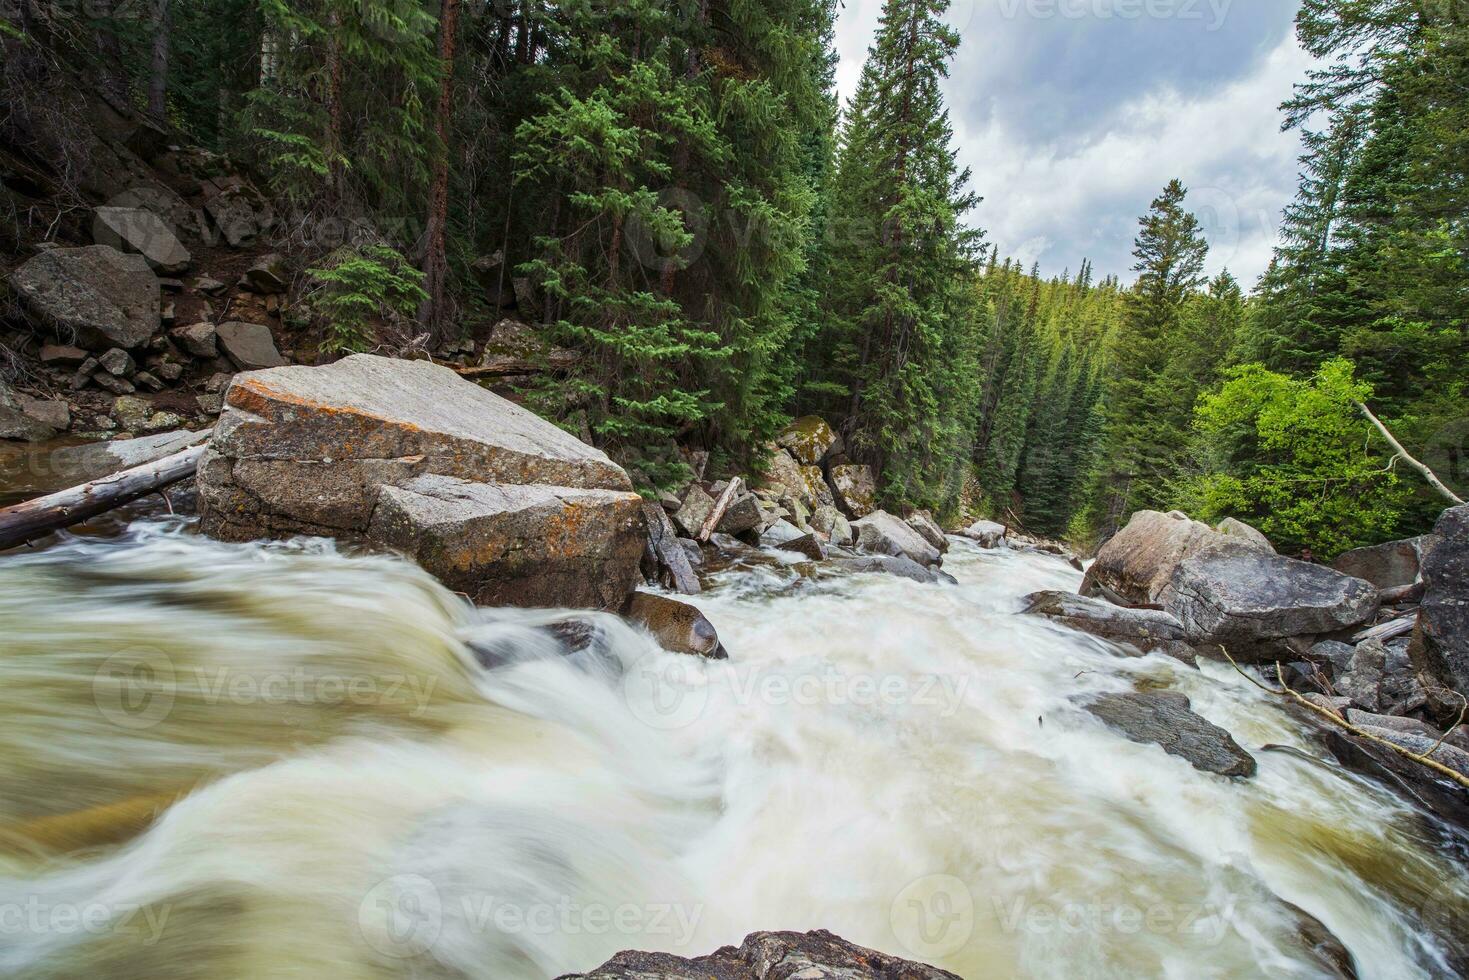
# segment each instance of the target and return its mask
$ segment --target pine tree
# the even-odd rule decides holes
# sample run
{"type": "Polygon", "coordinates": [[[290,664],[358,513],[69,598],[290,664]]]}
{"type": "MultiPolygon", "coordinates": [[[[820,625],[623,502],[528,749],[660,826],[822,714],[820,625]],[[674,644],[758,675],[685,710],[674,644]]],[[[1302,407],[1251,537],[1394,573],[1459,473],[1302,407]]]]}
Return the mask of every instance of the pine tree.
{"type": "Polygon", "coordinates": [[[956,315],[962,281],[973,260],[978,234],[964,229],[959,220],[977,201],[965,188],[969,175],[956,165],[952,131],[939,87],[960,39],[941,19],[950,0],[886,0],[877,34],[843,125],[833,200],[832,316],[828,326],[833,350],[831,378],[850,390],[845,423],[851,452],[879,469],[882,498],[891,506],[937,505],[962,457],[963,434],[952,423],[951,407],[964,400],[966,363],[945,357],[947,351],[974,351],[963,335],[971,328],[956,315]]]}

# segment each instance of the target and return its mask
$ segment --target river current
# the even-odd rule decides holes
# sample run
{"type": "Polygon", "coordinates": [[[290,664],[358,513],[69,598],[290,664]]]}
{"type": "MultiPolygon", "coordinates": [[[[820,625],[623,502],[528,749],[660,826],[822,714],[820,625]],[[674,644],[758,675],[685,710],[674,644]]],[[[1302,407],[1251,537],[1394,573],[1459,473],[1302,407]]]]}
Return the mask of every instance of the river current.
{"type": "Polygon", "coordinates": [[[818,929],[972,978],[1327,977],[1338,975],[1310,948],[1313,918],[1351,950],[1362,978],[1450,977],[1463,950],[1469,887],[1444,832],[1383,790],[1328,763],[1297,720],[1226,665],[1126,657],[1103,642],[1017,613],[1027,592],[1077,588],[1081,575],[1053,557],[955,543],[945,566],[960,584],[937,587],[879,575],[806,579],[794,556],[772,554],[722,570],[695,602],[718,628],[732,659],[714,663],[666,653],[612,616],[567,629],[567,614],[476,609],[407,563],[312,542],[247,546],[210,543],[176,522],[140,521],[119,539],[72,539],[44,551],[0,557],[0,977],[540,978],[592,968],[623,948],[701,955],[759,929],[818,929]],[[1178,689],[1260,761],[1254,778],[1229,781],[1114,733],[1078,705],[1099,692],[1178,689]]]}

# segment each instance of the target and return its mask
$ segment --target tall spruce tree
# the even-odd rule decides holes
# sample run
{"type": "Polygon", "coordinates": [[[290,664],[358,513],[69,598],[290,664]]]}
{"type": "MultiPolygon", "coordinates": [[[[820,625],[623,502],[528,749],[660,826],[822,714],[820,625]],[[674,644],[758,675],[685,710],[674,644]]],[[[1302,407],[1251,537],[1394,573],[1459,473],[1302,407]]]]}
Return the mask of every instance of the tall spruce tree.
{"type": "Polygon", "coordinates": [[[894,507],[941,504],[957,467],[961,468],[966,433],[955,421],[969,414],[959,408],[970,388],[973,326],[958,315],[961,289],[972,262],[979,235],[961,226],[961,218],[978,200],[964,188],[970,176],[956,165],[952,131],[940,86],[959,43],[958,34],[941,20],[950,0],[887,0],[854,97],[844,117],[832,205],[831,356],[832,378],[848,388],[845,425],[851,452],[879,470],[883,501],[894,507]]]}

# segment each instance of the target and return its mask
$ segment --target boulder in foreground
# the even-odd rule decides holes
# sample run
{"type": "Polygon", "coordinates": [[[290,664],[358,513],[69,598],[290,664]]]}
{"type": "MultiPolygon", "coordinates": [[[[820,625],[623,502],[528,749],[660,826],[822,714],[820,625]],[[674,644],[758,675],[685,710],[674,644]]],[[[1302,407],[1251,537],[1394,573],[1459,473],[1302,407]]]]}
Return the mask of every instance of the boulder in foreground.
{"type": "Polygon", "coordinates": [[[357,355],[324,367],[286,367],[237,375],[227,394],[225,408],[199,470],[201,526],[210,535],[231,541],[305,534],[364,540],[404,550],[447,584],[479,601],[529,606],[570,605],[619,609],[634,589],[644,551],[642,506],[625,472],[601,453],[533,414],[431,363],[357,355]]]}
{"type": "Polygon", "coordinates": [[[1247,540],[1222,534],[1204,524],[1181,515],[1141,510],[1133,515],[1128,524],[1101,548],[1094,563],[1087,571],[1081,590],[1084,595],[1101,595],[1127,604],[1146,605],[1158,603],[1176,568],[1185,560],[1205,553],[1218,552],[1239,553],[1263,550],[1247,540]]]}
{"type": "Polygon", "coordinates": [[[873,554],[907,558],[923,566],[933,566],[940,563],[942,556],[939,550],[931,544],[905,521],[884,511],[876,511],[866,517],[854,522],[852,527],[857,536],[857,545],[860,550],[873,554]]]}
{"type": "Polygon", "coordinates": [[[560,980],[960,980],[955,974],[925,964],[904,960],[850,943],[828,932],[819,930],[803,934],[794,932],[765,932],[749,935],[739,947],[725,947],[707,956],[687,959],[664,953],[623,952],[587,974],[568,975],[560,980]]]}

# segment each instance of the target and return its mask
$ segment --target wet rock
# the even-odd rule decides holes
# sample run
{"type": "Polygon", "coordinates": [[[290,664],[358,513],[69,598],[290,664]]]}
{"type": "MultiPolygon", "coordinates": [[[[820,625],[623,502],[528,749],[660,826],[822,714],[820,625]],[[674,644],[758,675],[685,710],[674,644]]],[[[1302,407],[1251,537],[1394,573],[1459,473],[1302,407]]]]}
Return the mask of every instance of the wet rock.
{"type": "Polygon", "coordinates": [[[92,351],[116,347],[134,349],[144,346],[159,329],[159,281],[142,255],[127,255],[107,246],[96,245],[79,248],[56,248],[36,255],[11,274],[11,287],[28,310],[63,342],[73,342],[92,351]]]}
{"type": "Polygon", "coordinates": [[[894,575],[924,584],[955,584],[956,580],[945,573],[923,566],[909,558],[878,554],[832,559],[827,564],[834,569],[851,574],[873,573],[894,575]]]}
{"type": "Polygon", "coordinates": [[[270,253],[257,260],[243,275],[239,283],[240,287],[256,294],[270,296],[286,293],[290,277],[284,258],[279,253],[270,253]]]}
{"type": "Polygon", "coordinates": [[[773,524],[762,533],[761,544],[770,547],[780,547],[791,541],[797,540],[806,534],[802,530],[787,520],[781,519],[773,524]]]}
{"type": "Polygon", "coordinates": [[[218,349],[216,329],[211,322],[199,322],[176,328],[170,332],[170,336],[186,353],[195,358],[207,360],[217,357],[219,353],[218,349]]]}
{"type": "Polygon", "coordinates": [[[1195,647],[1182,623],[1168,613],[1158,610],[1123,608],[1101,600],[1063,592],[1045,591],[1026,596],[1023,614],[1036,615],[1114,643],[1131,647],[1144,654],[1158,652],[1192,665],[1200,651],[1215,657],[1220,655],[1217,647],[1207,647],[1202,651],[1195,647]]]}
{"type": "Polygon", "coordinates": [[[1239,746],[1228,732],[1193,712],[1188,697],[1178,692],[1154,691],[1102,695],[1085,706],[1088,711],[1135,742],[1157,744],[1169,754],[1183,758],[1198,770],[1233,777],[1253,776],[1257,767],[1254,758],[1239,746]]]}
{"type": "Polygon", "coordinates": [[[680,507],[672,516],[672,520],[683,535],[692,538],[699,534],[704,524],[713,513],[716,501],[697,484],[691,484],[684,493],[680,507]]]}
{"type": "Polygon", "coordinates": [[[199,470],[201,525],[206,533],[232,541],[306,533],[363,538],[403,550],[451,586],[483,602],[620,608],[636,583],[644,547],[642,499],[632,492],[627,474],[601,453],[533,414],[429,362],[356,355],[321,368],[289,367],[238,375],[227,392],[226,407],[199,470]]]}
{"type": "Polygon", "coordinates": [[[1227,517],[1217,525],[1216,530],[1227,537],[1234,538],[1244,542],[1259,551],[1275,553],[1275,548],[1268,538],[1262,532],[1250,525],[1232,517],[1227,517]]]}
{"type": "Polygon", "coordinates": [[[136,366],[132,357],[124,350],[117,348],[112,348],[103,354],[98,360],[100,367],[112,375],[118,377],[132,377],[136,370],[136,366]]]}
{"type": "Polygon", "coordinates": [[[901,959],[858,946],[823,930],[806,933],[776,932],[750,934],[738,948],[726,947],[708,956],[686,959],[663,953],[624,952],[587,974],[569,975],[559,980],[961,980],[956,975],[928,965],[901,959]]]}
{"type": "Polygon", "coordinates": [[[684,552],[692,568],[699,569],[704,563],[703,551],[697,542],[686,538],[678,538],[677,543],[684,552]]]}
{"type": "Polygon", "coordinates": [[[638,592],[631,597],[624,615],[627,619],[646,628],[665,650],[719,660],[728,659],[728,653],[720,642],[717,631],[700,610],[686,603],[650,593],[638,592]]]}
{"type": "Polygon", "coordinates": [[[875,510],[876,486],[875,476],[869,465],[841,464],[830,467],[831,484],[837,505],[852,519],[859,519],[867,516],[875,510]]]}
{"type": "Polygon", "coordinates": [[[45,344],[40,348],[39,359],[42,364],[49,367],[61,368],[81,366],[89,357],[86,351],[74,346],[51,344],[45,344]]]}
{"type": "Polygon", "coordinates": [[[1081,590],[1085,595],[1101,595],[1128,604],[1145,605],[1158,603],[1179,565],[1187,559],[1212,552],[1237,553],[1260,552],[1259,548],[1246,541],[1221,534],[1206,525],[1183,516],[1152,511],[1140,511],[1133,515],[1129,523],[1103,546],[1086,574],[1081,590]]]}
{"type": "MultiPolygon", "coordinates": [[[[95,480],[116,472],[156,461],[200,443],[209,437],[207,432],[192,432],[179,430],[130,439],[119,439],[60,448],[49,454],[49,469],[54,479],[53,485],[39,488],[46,491],[68,487],[95,480]]],[[[112,427],[112,420],[103,418],[102,422],[112,427]]]]}
{"type": "Polygon", "coordinates": [[[559,486],[486,484],[437,475],[422,475],[399,485],[382,486],[366,537],[403,553],[450,588],[469,596],[477,605],[617,609],[636,585],[644,543],[640,496],[624,491],[575,489],[559,486]]]}
{"type": "Polygon", "coordinates": [[[185,272],[192,263],[192,257],[169,226],[159,217],[146,209],[125,207],[98,207],[95,211],[93,237],[97,244],[111,247],[123,252],[140,254],[155,272],[165,277],[185,272]]]}
{"type": "Polygon", "coordinates": [[[58,399],[38,399],[17,393],[16,399],[21,409],[27,416],[52,430],[65,431],[70,428],[71,422],[70,406],[66,401],[58,399]]]}
{"type": "Polygon", "coordinates": [[[1316,692],[1309,692],[1302,695],[1305,700],[1330,712],[1340,718],[1345,718],[1345,713],[1351,705],[1351,699],[1346,697],[1324,695],[1316,692]]]}
{"type": "Polygon", "coordinates": [[[857,536],[857,545],[860,550],[874,554],[905,557],[925,566],[935,566],[942,560],[940,552],[902,520],[884,511],[877,511],[853,523],[853,529],[857,536]]]}
{"type": "Polygon", "coordinates": [[[648,534],[644,565],[644,576],[682,594],[698,594],[702,589],[688,558],[687,553],[681,545],[675,528],[665,508],[654,502],[644,500],[643,511],[648,534]]]}
{"type": "Polygon", "coordinates": [[[907,524],[930,544],[942,554],[947,552],[950,546],[947,538],[942,530],[927,511],[920,510],[913,513],[907,519],[907,524]]]}
{"type": "Polygon", "coordinates": [[[1326,746],[1341,764],[1352,771],[1371,777],[1418,806],[1469,833],[1469,798],[1462,789],[1418,763],[1411,761],[1390,748],[1332,727],[1324,726],[1319,735],[1326,746]]]}
{"type": "Polygon", "coordinates": [[[1380,605],[1377,590],[1363,580],[1352,578],[1328,568],[1257,551],[1229,552],[1210,549],[1178,564],[1161,597],[1163,608],[1180,619],[1194,637],[1221,644],[1253,646],[1268,641],[1330,633],[1371,621],[1380,605]]]}
{"type": "Polygon", "coordinates": [[[982,547],[989,549],[1000,547],[1004,543],[1008,529],[1002,524],[986,520],[979,520],[959,532],[960,535],[974,541],[982,547]]]}
{"type": "Polygon", "coordinates": [[[1368,581],[1380,590],[1387,591],[1411,586],[1419,580],[1422,558],[1436,539],[1426,535],[1348,551],[1337,558],[1332,567],[1345,574],[1368,581]]]}
{"type": "Polygon", "coordinates": [[[790,453],[797,463],[807,466],[819,466],[832,452],[840,452],[840,437],[825,420],[817,416],[808,416],[793,421],[777,436],[776,443],[790,453]]]}
{"type": "Polygon", "coordinates": [[[813,530],[826,536],[831,544],[842,547],[852,544],[855,538],[851,525],[845,516],[833,505],[825,505],[816,509],[809,518],[809,525],[813,530]]]}
{"type": "Polygon", "coordinates": [[[231,361],[242,371],[250,371],[286,365],[286,360],[279,354],[269,328],[260,324],[237,321],[231,321],[220,325],[216,330],[218,344],[231,361]]]}
{"type": "Polygon", "coordinates": [[[826,547],[814,533],[806,533],[779,546],[784,550],[798,553],[814,561],[827,561],[828,555],[826,547]]]}
{"type": "Polygon", "coordinates": [[[1435,525],[1434,536],[1438,539],[1424,557],[1422,571],[1425,590],[1410,651],[1414,666],[1428,676],[1457,689],[1460,694],[1469,695],[1469,504],[1445,510],[1435,525]]]}
{"type": "Polygon", "coordinates": [[[1425,757],[1445,766],[1462,776],[1469,778],[1469,753],[1458,747],[1424,735],[1394,729],[1358,724],[1359,728],[1365,733],[1397,745],[1419,756],[1425,757]]]}
{"type": "Polygon", "coordinates": [[[0,382],[0,439],[36,442],[44,441],[55,436],[55,429],[36,419],[25,411],[17,394],[0,382]]]}

